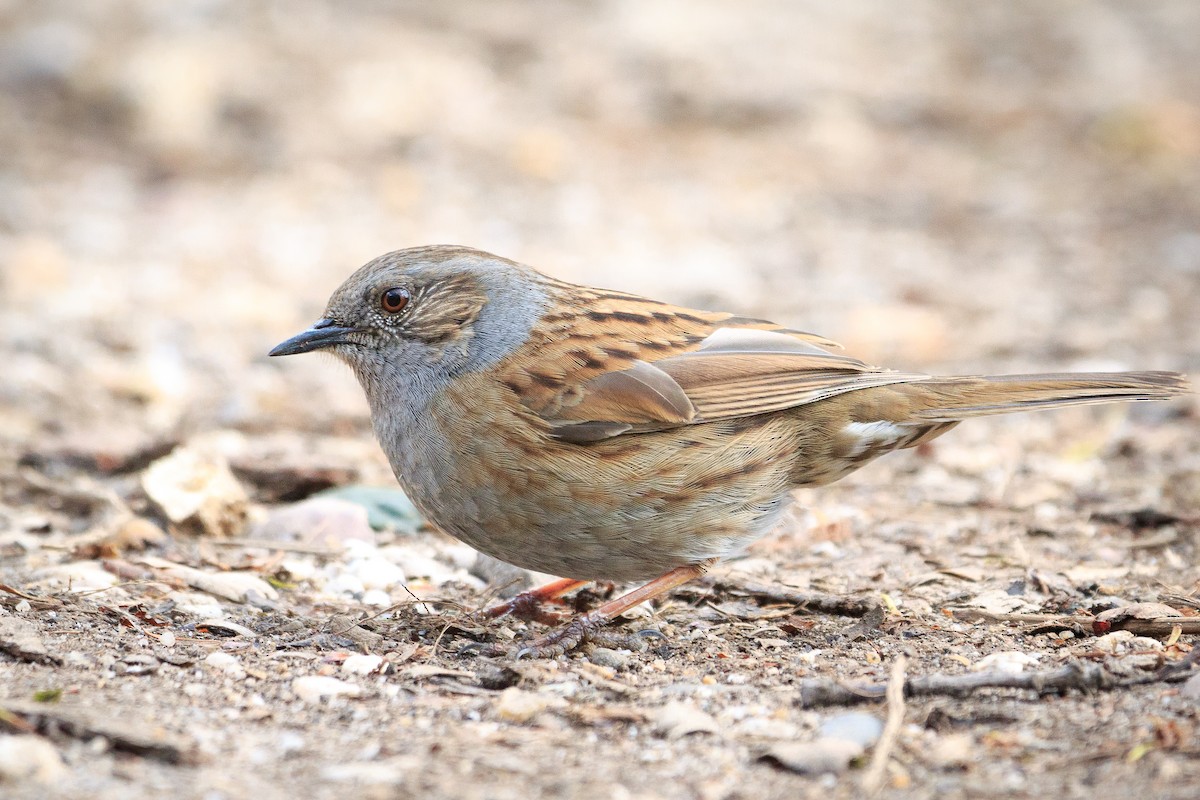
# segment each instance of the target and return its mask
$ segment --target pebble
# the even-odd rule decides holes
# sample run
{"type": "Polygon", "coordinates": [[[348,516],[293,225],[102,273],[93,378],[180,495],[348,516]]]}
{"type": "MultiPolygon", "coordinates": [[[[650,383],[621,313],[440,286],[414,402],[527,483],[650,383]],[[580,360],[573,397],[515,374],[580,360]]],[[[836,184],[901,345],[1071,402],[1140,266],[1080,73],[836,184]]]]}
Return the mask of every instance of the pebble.
{"type": "Polygon", "coordinates": [[[44,784],[51,784],[65,775],[66,768],[56,748],[47,740],[35,735],[0,735],[0,780],[30,780],[44,784]]]}
{"type": "Polygon", "coordinates": [[[762,754],[761,759],[771,761],[793,772],[804,774],[840,773],[846,770],[852,760],[862,755],[865,749],[854,742],[844,739],[823,738],[812,742],[780,744],[773,746],[762,754]]]}
{"type": "Polygon", "coordinates": [[[748,737],[763,739],[794,741],[800,734],[800,729],[797,725],[783,720],[757,717],[748,717],[738,722],[731,728],[735,738],[748,737]]]}
{"type": "Polygon", "coordinates": [[[253,537],[281,541],[298,541],[315,546],[341,550],[349,540],[374,543],[377,536],[368,521],[368,512],[363,506],[347,500],[330,497],[313,497],[302,502],[280,508],[271,512],[264,521],[255,528],[253,537]]]}
{"type": "Polygon", "coordinates": [[[1183,685],[1180,691],[1181,696],[1200,703],[1200,673],[1188,679],[1183,685]]]}
{"type": "Polygon", "coordinates": [[[364,606],[381,607],[386,607],[392,605],[392,599],[390,594],[380,589],[371,589],[364,592],[359,600],[364,606]]]}
{"type": "Polygon", "coordinates": [[[481,587],[485,584],[461,565],[450,563],[454,557],[454,551],[448,547],[431,548],[425,541],[407,541],[403,544],[386,546],[379,549],[379,555],[396,565],[406,574],[413,578],[420,578],[432,586],[437,587],[451,581],[460,581],[472,586],[481,587]]]}
{"type": "Polygon", "coordinates": [[[1102,652],[1115,654],[1125,652],[1135,639],[1135,635],[1131,631],[1119,630],[1098,637],[1090,643],[1092,649],[1102,652]]]}
{"type": "Polygon", "coordinates": [[[320,493],[313,499],[323,500],[332,499],[353,504],[363,509],[372,528],[379,529],[388,528],[402,534],[415,534],[422,522],[421,515],[404,492],[398,488],[357,485],[348,485],[327,490],[320,493]]]}
{"type": "Polygon", "coordinates": [[[497,715],[506,721],[522,723],[527,722],[542,712],[556,708],[564,707],[567,703],[563,698],[524,690],[517,687],[511,687],[503,690],[500,694],[495,707],[497,715]]]}
{"type": "Polygon", "coordinates": [[[364,593],[365,589],[360,579],[354,575],[344,572],[334,576],[326,582],[324,587],[325,591],[333,594],[337,594],[353,596],[360,596],[364,593]]]}
{"type": "Polygon", "coordinates": [[[821,724],[818,730],[819,736],[824,739],[840,739],[853,742],[864,749],[874,744],[882,734],[883,723],[873,715],[861,712],[849,712],[830,717],[821,724]]]}
{"type": "Polygon", "coordinates": [[[92,560],[82,560],[47,567],[36,571],[32,577],[39,581],[44,581],[53,586],[70,587],[71,592],[87,592],[114,587],[120,581],[114,574],[104,569],[100,561],[92,560]]]}
{"type": "Polygon", "coordinates": [[[994,671],[1006,674],[1019,674],[1025,671],[1026,667],[1035,666],[1040,659],[1040,655],[1025,653],[1018,651],[1000,651],[988,655],[971,665],[970,670],[977,672],[994,671]]]}
{"type": "Polygon", "coordinates": [[[931,765],[941,768],[963,768],[973,763],[975,754],[975,745],[972,736],[966,733],[956,733],[939,737],[926,752],[926,757],[931,765]]]}
{"type": "Polygon", "coordinates": [[[152,463],[142,475],[142,486],[147,495],[162,511],[170,521],[206,535],[229,536],[241,531],[246,519],[248,498],[223,456],[203,448],[180,446],[167,456],[152,463]]]}
{"type": "Polygon", "coordinates": [[[294,679],[292,683],[292,690],[298,698],[305,702],[312,703],[318,703],[327,698],[347,697],[351,698],[360,696],[363,691],[361,687],[336,678],[324,676],[302,676],[294,679]]]}
{"type": "Polygon", "coordinates": [[[376,655],[355,654],[348,657],[341,663],[341,671],[351,674],[365,675],[369,674],[378,673],[384,665],[384,661],[383,657],[376,655]]]}
{"type": "Polygon", "coordinates": [[[595,647],[591,652],[588,657],[591,662],[596,665],[610,668],[614,670],[619,670],[624,669],[627,665],[631,654],[627,651],[622,651],[604,647],[595,647]]]}
{"type": "Polygon", "coordinates": [[[695,733],[719,733],[719,726],[712,716],[696,707],[687,703],[676,701],[667,704],[656,711],[653,715],[653,721],[657,729],[669,739],[676,739],[695,733]]]}
{"type": "Polygon", "coordinates": [[[236,679],[244,678],[247,674],[236,657],[228,653],[220,651],[214,651],[207,656],[204,661],[206,665],[218,670],[236,679]]]}
{"type": "Polygon", "coordinates": [[[406,580],[405,572],[395,564],[381,558],[375,558],[360,559],[350,563],[347,568],[361,583],[364,589],[386,590],[394,586],[403,584],[406,580]]]}

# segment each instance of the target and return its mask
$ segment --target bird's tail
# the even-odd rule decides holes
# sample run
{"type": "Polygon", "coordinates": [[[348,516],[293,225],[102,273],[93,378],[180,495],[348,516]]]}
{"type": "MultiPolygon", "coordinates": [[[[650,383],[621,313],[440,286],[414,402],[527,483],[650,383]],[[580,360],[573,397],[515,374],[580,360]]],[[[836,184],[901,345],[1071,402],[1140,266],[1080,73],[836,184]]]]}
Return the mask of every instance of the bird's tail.
{"type": "Polygon", "coordinates": [[[1187,393],[1191,390],[1184,376],[1178,373],[1158,371],[1112,373],[1058,373],[971,377],[938,378],[907,385],[921,394],[921,401],[911,414],[912,421],[953,422],[975,417],[1021,411],[1110,402],[1164,400],[1187,393]]]}

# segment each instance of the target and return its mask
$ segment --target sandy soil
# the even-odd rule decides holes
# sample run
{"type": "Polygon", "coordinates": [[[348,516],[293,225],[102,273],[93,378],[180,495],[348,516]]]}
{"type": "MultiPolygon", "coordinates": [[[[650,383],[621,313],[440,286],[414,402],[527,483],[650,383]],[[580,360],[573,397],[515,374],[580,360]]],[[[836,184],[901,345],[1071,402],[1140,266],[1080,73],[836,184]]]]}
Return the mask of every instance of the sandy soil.
{"type": "Polygon", "coordinates": [[[659,631],[636,650],[586,648],[554,661],[480,657],[469,643],[520,641],[538,625],[476,623],[469,615],[513,579],[418,521],[398,496],[354,490],[392,485],[352,375],[328,358],[268,360],[264,352],[317,317],[328,294],[353,267],[388,249],[439,241],[481,246],[566,278],[775,320],[842,340],[853,354],[891,367],[949,373],[1148,367],[1200,374],[1200,5],[1182,0],[1130,4],[788,3],[279,2],[0,1],[0,659],[0,794],[6,797],[697,797],[987,797],[1196,797],[1200,780],[1200,685],[1193,655],[1200,593],[1200,406],[1195,399],[971,422],[924,449],[890,457],[828,489],[806,492],[777,535],[621,627],[659,631]],[[895,684],[898,661],[910,679],[948,679],[900,703],[875,696],[846,707],[818,690],[895,684]],[[1015,688],[962,688],[969,676],[1008,680],[1015,688]]]}

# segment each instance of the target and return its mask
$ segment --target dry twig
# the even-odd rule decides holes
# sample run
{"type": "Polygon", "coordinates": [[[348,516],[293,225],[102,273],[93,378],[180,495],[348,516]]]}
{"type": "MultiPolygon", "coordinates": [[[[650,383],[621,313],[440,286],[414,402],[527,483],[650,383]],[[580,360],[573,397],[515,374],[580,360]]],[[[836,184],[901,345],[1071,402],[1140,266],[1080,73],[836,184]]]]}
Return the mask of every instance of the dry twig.
{"type": "Polygon", "coordinates": [[[882,788],[888,763],[903,724],[906,709],[904,696],[905,692],[907,657],[900,653],[893,663],[886,691],[888,710],[885,726],[879,741],[874,750],[871,761],[862,782],[863,792],[869,796],[874,796],[882,788]]]}
{"type": "MultiPolygon", "coordinates": [[[[993,671],[955,675],[935,674],[908,679],[903,686],[906,697],[931,696],[964,697],[982,689],[996,688],[1030,690],[1040,695],[1062,693],[1072,690],[1085,691],[1098,691],[1156,683],[1174,683],[1187,678],[1198,660],[1190,654],[1188,658],[1165,666],[1156,672],[1126,678],[1114,675],[1102,665],[1073,661],[1057,669],[1016,673],[993,671]]],[[[885,698],[888,684],[870,683],[851,684],[827,679],[811,679],[801,682],[799,704],[807,708],[835,705],[851,705],[885,698]]],[[[1200,647],[1191,652],[1200,654],[1200,647]]]]}
{"type": "MultiPolygon", "coordinates": [[[[702,581],[699,585],[739,596],[748,596],[761,601],[792,604],[798,606],[801,610],[852,617],[862,617],[879,607],[879,603],[868,598],[846,597],[817,592],[808,592],[777,585],[732,581],[720,579],[702,581]]],[[[686,586],[678,588],[677,593],[696,593],[696,588],[686,586]]]]}
{"type": "Polygon", "coordinates": [[[1200,617],[1161,616],[1150,618],[1131,616],[1112,620],[1102,627],[1097,624],[1103,621],[1093,616],[1078,616],[1054,614],[1024,613],[999,613],[973,608],[947,608],[956,619],[966,621],[1021,622],[1027,623],[1056,624],[1075,627],[1097,634],[1118,630],[1126,630],[1137,635],[1153,637],[1169,637],[1177,627],[1182,634],[1200,634],[1200,617]]]}

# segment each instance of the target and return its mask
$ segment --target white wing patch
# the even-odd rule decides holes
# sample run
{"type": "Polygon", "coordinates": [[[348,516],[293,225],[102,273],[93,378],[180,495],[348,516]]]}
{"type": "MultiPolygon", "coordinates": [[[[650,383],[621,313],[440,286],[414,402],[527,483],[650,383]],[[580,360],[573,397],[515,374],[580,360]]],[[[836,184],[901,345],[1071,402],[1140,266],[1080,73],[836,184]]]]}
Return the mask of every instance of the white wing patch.
{"type": "Polygon", "coordinates": [[[849,422],[841,432],[855,442],[845,456],[852,459],[868,452],[879,452],[894,449],[913,434],[913,428],[886,421],[877,421],[873,422],[849,422]]]}

